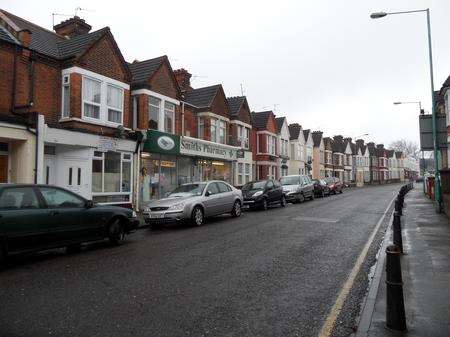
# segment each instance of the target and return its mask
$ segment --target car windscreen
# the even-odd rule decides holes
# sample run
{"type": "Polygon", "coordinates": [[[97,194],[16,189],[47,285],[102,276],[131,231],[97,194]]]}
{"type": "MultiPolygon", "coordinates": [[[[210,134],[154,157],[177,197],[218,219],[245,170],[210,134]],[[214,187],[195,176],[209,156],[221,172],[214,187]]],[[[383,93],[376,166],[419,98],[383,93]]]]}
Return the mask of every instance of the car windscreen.
{"type": "Polygon", "coordinates": [[[289,176],[287,177],[283,177],[280,179],[280,183],[284,186],[285,185],[297,185],[301,184],[300,176],[289,176]]]}
{"type": "Polygon", "coordinates": [[[169,196],[183,196],[187,195],[198,196],[202,195],[204,188],[205,190],[206,183],[200,183],[196,184],[188,184],[182,185],[170,193],[169,196]]]}
{"type": "Polygon", "coordinates": [[[254,182],[250,182],[246,184],[242,187],[242,190],[246,191],[249,190],[260,190],[264,189],[264,185],[265,186],[267,181],[258,181],[254,182]]]}

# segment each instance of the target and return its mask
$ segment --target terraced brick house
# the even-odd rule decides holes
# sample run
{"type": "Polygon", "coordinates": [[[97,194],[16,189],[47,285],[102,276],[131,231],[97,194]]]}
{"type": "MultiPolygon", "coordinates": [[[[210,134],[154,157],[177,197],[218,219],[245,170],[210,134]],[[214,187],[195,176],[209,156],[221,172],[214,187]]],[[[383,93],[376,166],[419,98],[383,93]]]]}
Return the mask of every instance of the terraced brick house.
{"type": "Polygon", "coordinates": [[[151,200],[159,199],[178,186],[178,173],[179,163],[177,154],[166,150],[162,147],[151,144],[158,144],[159,137],[164,137],[177,140],[183,129],[182,121],[181,92],[167,55],[142,61],[136,60],[128,65],[132,75],[132,93],[134,129],[143,131],[146,136],[145,142],[141,143],[139,163],[139,204],[147,203],[151,200]]]}
{"type": "Polygon", "coordinates": [[[376,148],[379,162],[379,180],[380,184],[383,184],[387,182],[389,178],[388,175],[389,175],[388,162],[387,152],[383,144],[377,144],[376,148]]]}
{"type": "Polygon", "coordinates": [[[352,138],[344,138],[344,144],[345,148],[344,157],[344,182],[348,184],[354,182],[353,171],[353,157],[352,142],[352,138]]]}
{"type": "Polygon", "coordinates": [[[276,117],[277,131],[277,141],[279,145],[279,150],[278,148],[280,164],[279,162],[280,170],[280,176],[284,176],[288,175],[289,169],[289,158],[290,160],[289,154],[290,150],[289,145],[290,135],[289,128],[286,117],[276,117]]]}
{"type": "Polygon", "coordinates": [[[236,184],[234,169],[240,147],[231,145],[234,141],[231,134],[233,127],[231,122],[232,118],[229,105],[223,88],[220,84],[199,88],[192,88],[189,81],[190,75],[185,69],[174,71],[182,93],[182,123],[182,134],[180,138],[180,144],[178,164],[178,184],[193,181],[205,181],[214,179],[227,181],[231,184],[236,184]]]}
{"type": "Polygon", "coordinates": [[[333,137],[332,147],[333,165],[333,176],[338,178],[342,181],[344,181],[344,171],[345,153],[346,147],[342,136],[338,135],[333,137]]]}
{"type": "Polygon", "coordinates": [[[228,97],[227,100],[230,111],[230,132],[229,132],[231,140],[230,144],[240,148],[234,168],[234,181],[236,186],[241,186],[250,181],[253,180],[253,158],[251,138],[252,127],[251,123],[251,112],[247,100],[245,96],[240,96],[236,97],[228,97]]]}
{"type": "Polygon", "coordinates": [[[368,149],[370,160],[370,183],[373,184],[379,184],[380,180],[379,163],[379,161],[377,149],[374,143],[370,142],[366,144],[368,149]]]}
{"type": "Polygon", "coordinates": [[[0,76],[1,88],[7,88],[1,96],[1,115],[16,120],[22,125],[15,134],[9,130],[2,147],[6,148],[11,163],[8,168],[8,180],[12,182],[29,182],[46,183],[61,186],[101,203],[121,204],[131,206],[135,189],[134,178],[134,153],[136,146],[136,137],[133,128],[130,93],[131,74],[111,32],[107,27],[91,32],[91,26],[77,15],[56,25],[51,31],[5,11],[0,10],[1,39],[1,65],[4,76],[0,76]],[[34,142],[24,130],[34,130],[34,142]],[[30,177],[30,167],[34,177],[30,177]],[[30,146],[36,146],[33,152],[30,146]]]}
{"type": "Polygon", "coordinates": [[[305,142],[305,147],[304,145],[305,152],[305,156],[304,154],[305,160],[305,171],[307,175],[311,177],[313,168],[312,166],[313,162],[313,150],[314,142],[313,144],[312,134],[310,129],[303,130],[303,131],[305,142]]]}
{"type": "Polygon", "coordinates": [[[321,179],[325,178],[325,147],[323,137],[323,132],[319,131],[312,131],[313,148],[312,171],[312,175],[313,179],[321,179]]]}
{"type": "Polygon", "coordinates": [[[323,138],[324,146],[324,161],[325,177],[333,177],[333,139],[329,137],[325,137],[323,138]]]}
{"type": "Polygon", "coordinates": [[[364,143],[364,139],[359,139],[355,141],[355,145],[357,153],[356,158],[357,165],[356,166],[357,173],[356,174],[356,184],[361,186],[365,184],[370,184],[370,157],[369,152],[367,147],[364,143]]]}
{"type": "Polygon", "coordinates": [[[395,151],[395,155],[397,160],[398,174],[399,180],[400,182],[404,182],[405,180],[405,174],[404,169],[405,171],[404,164],[404,156],[402,151],[395,151]]]}
{"type": "Polygon", "coordinates": [[[289,175],[306,174],[306,169],[305,160],[306,162],[305,153],[305,140],[302,126],[298,123],[294,123],[289,125],[289,135],[290,133],[289,149],[290,157],[288,167],[289,165],[288,171],[289,175]]]}
{"type": "Polygon", "coordinates": [[[277,143],[277,126],[274,113],[271,111],[264,111],[260,112],[252,112],[252,124],[254,132],[254,143],[257,144],[253,148],[254,159],[255,163],[256,179],[268,179],[266,178],[278,179],[280,174],[279,171],[279,155],[277,151],[280,147],[277,143]]]}

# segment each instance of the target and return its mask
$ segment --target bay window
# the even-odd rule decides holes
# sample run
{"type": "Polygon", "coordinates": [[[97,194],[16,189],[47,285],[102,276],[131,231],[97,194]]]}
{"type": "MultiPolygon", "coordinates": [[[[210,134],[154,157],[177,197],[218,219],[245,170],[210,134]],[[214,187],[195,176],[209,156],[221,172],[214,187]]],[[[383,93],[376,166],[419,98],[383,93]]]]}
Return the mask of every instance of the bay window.
{"type": "MultiPolygon", "coordinates": [[[[124,94],[123,88],[94,78],[83,76],[82,79],[82,117],[88,120],[91,119],[116,125],[119,124],[119,125],[123,124],[124,94]]],[[[64,104],[68,104],[65,99],[63,96],[64,104]]],[[[64,90],[62,95],[65,95],[64,90]]]]}
{"type": "Polygon", "coordinates": [[[164,107],[164,131],[170,133],[174,133],[175,110],[175,106],[174,104],[169,102],[165,102],[164,107]]]}
{"type": "Polygon", "coordinates": [[[97,202],[126,202],[131,201],[132,164],[132,158],[131,154],[110,151],[104,152],[95,151],[94,154],[92,166],[92,184],[93,200],[97,202]]]}
{"type": "Polygon", "coordinates": [[[161,99],[151,96],[149,98],[149,129],[151,129],[158,130],[159,122],[159,115],[161,103],[161,99]]]}
{"type": "Polygon", "coordinates": [[[241,148],[249,149],[249,139],[250,129],[240,125],[237,126],[238,133],[237,136],[238,140],[238,144],[237,145],[243,147],[241,148]]]}
{"type": "Polygon", "coordinates": [[[210,123],[210,139],[211,141],[216,142],[217,137],[218,119],[214,118],[211,118],[210,123]]]}
{"type": "Polygon", "coordinates": [[[250,165],[251,164],[247,163],[245,165],[245,183],[248,183],[250,180],[250,165]]]}
{"type": "Polygon", "coordinates": [[[111,85],[107,85],[107,101],[108,117],[108,121],[113,122],[119,124],[123,124],[123,90],[120,88],[111,85]]]}
{"type": "Polygon", "coordinates": [[[269,144],[269,154],[271,155],[275,155],[276,153],[276,137],[272,136],[268,136],[269,144]]]}
{"type": "Polygon", "coordinates": [[[238,163],[238,185],[243,185],[243,163],[238,163]]]}

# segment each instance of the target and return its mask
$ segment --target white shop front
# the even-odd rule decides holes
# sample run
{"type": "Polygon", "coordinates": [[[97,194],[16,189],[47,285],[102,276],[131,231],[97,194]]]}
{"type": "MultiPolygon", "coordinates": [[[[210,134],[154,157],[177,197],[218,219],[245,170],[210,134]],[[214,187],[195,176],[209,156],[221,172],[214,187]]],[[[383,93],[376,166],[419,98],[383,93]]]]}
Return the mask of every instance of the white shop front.
{"type": "Polygon", "coordinates": [[[133,156],[136,146],[136,142],[131,140],[103,136],[86,133],[55,128],[51,128],[45,125],[44,132],[43,166],[41,183],[50,184],[66,188],[87,198],[99,203],[123,205],[131,207],[132,203],[133,183],[133,156]]]}

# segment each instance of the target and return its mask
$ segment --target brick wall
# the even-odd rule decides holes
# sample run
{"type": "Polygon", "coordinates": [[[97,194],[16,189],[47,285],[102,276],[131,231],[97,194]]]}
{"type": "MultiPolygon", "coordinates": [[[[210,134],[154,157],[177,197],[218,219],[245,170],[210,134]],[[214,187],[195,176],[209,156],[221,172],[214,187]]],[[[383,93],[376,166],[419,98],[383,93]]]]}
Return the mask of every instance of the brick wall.
{"type": "Polygon", "coordinates": [[[167,62],[163,62],[159,69],[153,74],[149,81],[150,90],[175,99],[179,99],[179,94],[176,82],[174,78],[171,74],[167,62]]]}
{"type": "Polygon", "coordinates": [[[0,42],[0,106],[0,113],[5,114],[10,114],[12,95],[13,68],[14,60],[14,47],[9,44],[3,43],[0,42]]]}
{"type": "Polygon", "coordinates": [[[197,137],[197,118],[195,113],[192,107],[185,105],[184,112],[185,131],[189,132],[191,138],[192,137],[197,137]]]}
{"type": "Polygon", "coordinates": [[[210,109],[212,113],[228,118],[230,118],[228,107],[225,95],[223,91],[224,90],[219,90],[217,94],[214,99],[210,109]]]}
{"type": "Polygon", "coordinates": [[[113,44],[113,43],[109,34],[107,34],[91,47],[79,61],[77,65],[107,77],[115,79],[129,84],[130,79],[127,71],[122,63],[121,58],[113,44]]]}

